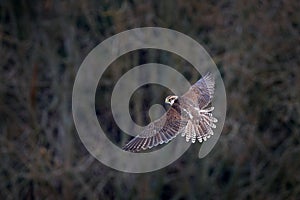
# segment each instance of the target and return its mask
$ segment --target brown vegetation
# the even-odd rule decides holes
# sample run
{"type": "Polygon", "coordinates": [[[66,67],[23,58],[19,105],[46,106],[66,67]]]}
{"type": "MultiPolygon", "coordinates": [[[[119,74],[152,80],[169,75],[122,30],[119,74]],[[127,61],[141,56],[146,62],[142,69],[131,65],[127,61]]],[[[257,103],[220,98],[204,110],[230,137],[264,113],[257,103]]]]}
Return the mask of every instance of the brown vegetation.
{"type": "MultiPolygon", "coordinates": [[[[0,150],[0,199],[86,199],[160,199],[224,199],[296,199],[300,197],[300,119],[300,94],[300,3],[296,0],[278,1],[198,1],[135,1],[35,1],[22,0],[0,2],[0,150]],[[194,145],[176,162],[162,170],[146,174],[127,174],[115,171],[101,164],[90,155],[81,143],[74,127],[71,110],[71,97],[74,78],[79,67],[85,56],[99,43],[113,34],[132,28],[144,26],[157,26],[174,29],[190,36],[202,44],[214,59],[222,75],[227,90],[228,111],[224,129],[219,141],[209,156],[201,160],[197,159],[198,145],[194,145]]],[[[104,84],[98,86],[96,109],[98,113],[107,113],[98,121],[113,134],[109,137],[121,146],[127,139],[114,123],[108,103],[114,85],[120,76],[129,69],[139,64],[150,62],[158,62],[172,66],[182,72],[192,82],[199,78],[199,74],[194,74],[190,65],[180,58],[165,52],[151,50],[144,52],[133,52],[124,56],[112,64],[100,81],[104,84]]],[[[161,99],[151,99],[154,90],[160,89],[155,87],[142,88],[133,100],[136,104],[132,106],[132,115],[137,122],[143,124],[150,122],[145,116],[147,108],[142,108],[141,103],[149,104],[162,102],[167,92],[161,88],[161,99]]]]}

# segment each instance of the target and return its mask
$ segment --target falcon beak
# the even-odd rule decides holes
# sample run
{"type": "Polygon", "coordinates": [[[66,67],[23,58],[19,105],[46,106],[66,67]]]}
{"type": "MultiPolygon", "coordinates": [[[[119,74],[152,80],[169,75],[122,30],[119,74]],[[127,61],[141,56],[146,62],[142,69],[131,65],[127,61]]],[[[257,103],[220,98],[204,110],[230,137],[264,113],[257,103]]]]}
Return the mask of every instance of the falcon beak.
{"type": "Polygon", "coordinates": [[[167,97],[165,100],[166,105],[167,104],[169,104],[168,99],[167,97]]]}

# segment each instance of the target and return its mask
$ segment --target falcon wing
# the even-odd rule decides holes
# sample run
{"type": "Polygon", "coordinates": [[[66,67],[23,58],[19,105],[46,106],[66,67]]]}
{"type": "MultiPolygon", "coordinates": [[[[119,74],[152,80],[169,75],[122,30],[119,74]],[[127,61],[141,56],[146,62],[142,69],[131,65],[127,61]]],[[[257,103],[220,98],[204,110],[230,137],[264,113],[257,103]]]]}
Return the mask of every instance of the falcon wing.
{"type": "Polygon", "coordinates": [[[123,147],[123,150],[133,152],[137,152],[141,150],[151,149],[151,148],[160,144],[167,143],[178,135],[185,127],[187,123],[187,121],[183,120],[180,115],[174,108],[170,107],[170,108],[161,118],[154,121],[147,125],[143,131],[123,147]]]}
{"type": "Polygon", "coordinates": [[[209,106],[213,98],[214,92],[215,81],[214,76],[210,73],[208,73],[204,76],[191,87],[181,98],[191,107],[190,116],[192,112],[191,110],[195,110],[200,113],[192,115],[194,119],[188,121],[187,125],[182,133],[182,136],[185,137],[188,143],[190,139],[194,143],[197,138],[199,142],[205,141],[213,135],[213,128],[217,128],[215,124],[218,120],[214,117],[213,118],[211,111],[215,108],[209,106]]]}
{"type": "Polygon", "coordinates": [[[208,106],[212,99],[214,94],[214,90],[215,82],[214,76],[210,73],[208,73],[204,76],[191,87],[182,97],[190,100],[192,104],[199,107],[200,109],[205,107],[208,106]]]}

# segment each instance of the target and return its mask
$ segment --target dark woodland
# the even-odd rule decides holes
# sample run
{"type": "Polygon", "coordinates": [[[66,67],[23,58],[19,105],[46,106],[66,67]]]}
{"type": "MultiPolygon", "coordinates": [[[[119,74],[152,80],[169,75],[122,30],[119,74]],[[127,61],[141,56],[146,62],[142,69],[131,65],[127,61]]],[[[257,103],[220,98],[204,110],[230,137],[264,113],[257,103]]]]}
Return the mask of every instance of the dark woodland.
{"type": "MultiPolygon", "coordinates": [[[[296,0],[210,1],[185,0],[150,1],[142,0],[112,1],[104,0],[98,1],[44,0],[40,1],[18,0],[7,1],[3,0],[0,4],[0,187],[0,199],[261,199],[300,199],[300,34],[300,2],[296,0]],[[203,45],[218,67],[224,82],[227,98],[227,107],[226,120],[220,139],[208,156],[203,159],[197,159],[200,144],[193,145],[177,161],[160,170],[143,174],[125,173],[114,170],[102,164],[89,153],[81,142],[74,125],[72,114],[72,90],[77,71],[84,59],[93,48],[110,36],[132,28],[149,26],[169,28],[184,33],[203,45]]],[[[97,89],[95,106],[99,122],[108,134],[108,138],[121,148],[129,140],[129,136],[122,132],[116,124],[111,113],[110,100],[113,88],[120,77],[135,66],[152,62],[160,63],[171,66],[180,72],[193,84],[201,77],[190,64],[180,57],[171,53],[153,49],[133,51],[122,56],[110,65],[101,78],[97,89]]],[[[151,105],[159,103],[163,105],[165,97],[171,93],[168,89],[157,85],[148,85],[138,89],[131,98],[130,113],[137,124],[144,125],[150,122],[148,111],[151,105]]]]}

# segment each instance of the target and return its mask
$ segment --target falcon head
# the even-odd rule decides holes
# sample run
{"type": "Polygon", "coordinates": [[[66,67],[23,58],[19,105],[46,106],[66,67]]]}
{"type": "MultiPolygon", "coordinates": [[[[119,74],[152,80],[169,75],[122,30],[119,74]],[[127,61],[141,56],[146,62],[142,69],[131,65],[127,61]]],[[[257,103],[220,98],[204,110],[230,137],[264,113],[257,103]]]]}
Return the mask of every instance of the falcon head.
{"type": "Polygon", "coordinates": [[[166,96],[165,103],[172,105],[174,104],[172,103],[176,102],[174,101],[178,99],[178,96],[172,95],[171,95],[167,97],[166,96]]]}

